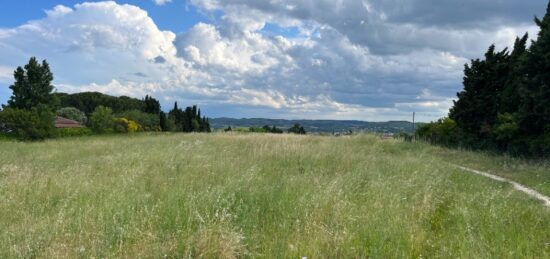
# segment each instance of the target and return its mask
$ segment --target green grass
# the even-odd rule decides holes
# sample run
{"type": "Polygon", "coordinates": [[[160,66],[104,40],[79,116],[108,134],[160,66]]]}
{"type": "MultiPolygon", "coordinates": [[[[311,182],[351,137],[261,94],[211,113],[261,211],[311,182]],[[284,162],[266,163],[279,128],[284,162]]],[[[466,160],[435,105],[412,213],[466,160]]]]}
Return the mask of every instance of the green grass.
{"type": "Polygon", "coordinates": [[[540,173],[542,179],[548,179],[548,166],[543,164],[509,165],[509,159],[443,149],[420,143],[407,143],[391,140],[381,140],[373,136],[328,137],[251,134],[153,134],[73,138],[34,143],[0,142],[0,258],[118,257],[221,258],[257,257],[274,258],[362,258],[424,258],[539,258],[550,257],[550,209],[507,185],[467,173],[450,166],[449,161],[481,169],[499,170],[527,184],[532,183],[540,190],[549,190],[549,181],[529,180],[540,173]]]}

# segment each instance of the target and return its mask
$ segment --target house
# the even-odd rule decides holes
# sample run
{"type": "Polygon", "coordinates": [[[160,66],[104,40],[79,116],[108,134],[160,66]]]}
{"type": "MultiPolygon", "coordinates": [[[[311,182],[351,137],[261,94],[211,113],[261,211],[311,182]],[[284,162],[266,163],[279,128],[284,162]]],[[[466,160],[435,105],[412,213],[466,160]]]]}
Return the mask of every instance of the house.
{"type": "Polygon", "coordinates": [[[83,127],[79,122],[65,118],[58,116],[57,117],[55,121],[55,127],[58,128],[81,128],[83,127]]]}

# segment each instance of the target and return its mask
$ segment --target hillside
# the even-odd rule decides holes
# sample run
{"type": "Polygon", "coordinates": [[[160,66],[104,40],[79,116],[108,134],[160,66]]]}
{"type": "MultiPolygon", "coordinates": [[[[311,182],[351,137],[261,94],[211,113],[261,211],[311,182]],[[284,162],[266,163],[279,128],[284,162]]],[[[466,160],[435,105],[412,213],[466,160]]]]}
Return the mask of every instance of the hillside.
{"type": "Polygon", "coordinates": [[[424,144],[381,139],[372,135],[337,137],[229,133],[207,134],[156,134],[152,133],[71,138],[32,143],[0,141],[0,258],[302,258],[515,258],[550,258],[550,211],[539,202],[505,184],[466,172],[451,165],[457,164],[497,173],[548,194],[550,190],[548,165],[469,152],[448,150],[424,144]]]}
{"type": "Polygon", "coordinates": [[[246,119],[222,118],[216,118],[214,119],[210,119],[211,126],[216,129],[231,127],[250,127],[254,126],[259,127],[266,125],[272,126],[274,125],[280,128],[287,129],[296,123],[302,124],[307,132],[320,132],[324,133],[341,132],[346,132],[350,130],[354,132],[363,131],[385,133],[397,133],[404,132],[413,133],[413,125],[411,122],[401,121],[379,122],[371,122],[351,120],[293,120],[275,119],[253,118],[246,119]]]}

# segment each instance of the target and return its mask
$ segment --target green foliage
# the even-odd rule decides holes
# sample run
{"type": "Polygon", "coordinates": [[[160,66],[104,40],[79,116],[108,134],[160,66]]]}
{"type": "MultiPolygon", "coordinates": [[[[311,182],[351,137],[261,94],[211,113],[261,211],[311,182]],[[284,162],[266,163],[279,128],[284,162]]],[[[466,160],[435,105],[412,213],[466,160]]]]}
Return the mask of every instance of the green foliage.
{"type": "Polygon", "coordinates": [[[176,126],[176,131],[189,132],[211,132],[210,124],[209,119],[205,117],[201,117],[200,109],[198,109],[196,105],[188,107],[184,110],[179,108],[176,101],[173,109],[169,113],[168,118],[171,118],[174,122],[176,126]]]}
{"type": "Polygon", "coordinates": [[[154,114],[157,115],[161,113],[161,107],[159,101],[154,98],[150,96],[146,95],[146,96],[143,102],[144,102],[144,106],[143,111],[146,113],[154,114]]]}
{"type": "Polygon", "coordinates": [[[138,110],[131,110],[120,113],[119,113],[115,116],[117,117],[128,118],[126,119],[136,122],[141,126],[141,130],[146,131],[161,131],[160,120],[160,115],[158,114],[154,114],[142,112],[138,110]]]}
{"type": "Polygon", "coordinates": [[[269,125],[264,125],[263,128],[265,132],[267,132],[275,134],[282,134],[283,132],[283,130],[278,128],[274,125],[271,127],[267,126],[269,125]]]}
{"type": "Polygon", "coordinates": [[[112,110],[113,109],[102,106],[98,106],[92,114],[90,118],[92,129],[95,132],[100,134],[103,133],[107,133],[111,131],[113,127],[113,119],[114,119],[112,110]]]}
{"type": "MultiPolygon", "coordinates": [[[[280,129],[275,126],[271,127],[267,125],[262,126],[264,127],[254,127],[256,126],[249,127],[249,132],[258,133],[265,133],[282,134],[283,132],[284,131],[280,129]]],[[[229,128],[224,131],[231,131],[231,130],[230,126],[229,128]]]]}
{"type": "Polygon", "coordinates": [[[64,138],[65,137],[73,137],[86,136],[90,136],[94,134],[94,133],[91,128],[86,128],[82,127],[84,128],[60,128],[56,129],[56,137],[64,138]]]}
{"type": "Polygon", "coordinates": [[[459,142],[460,130],[457,126],[457,123],[453,120],[449,118],[445,118],[435,122],[422,125],[418,128],[416,133],[419,138],[429,141],[432,143],[445,145],[450,146],[457,145],[459,142]]]}
{"type": "Polygon", "coordinates": [[[141,128],[139,124],[132,120],[130,120],[126,118],[118,118],[114,119],[114,124],[113,128],[115,132],[122,133],[133,133],[138,131],[142,129],[141,128]]]}
{"type": "Polygon", "coordinates": [[[62,107],[74,107],[82,111],[87,115],[89,115],[94,112],[96,108],[100,106],[109,107],[115,113],[119,113],[130,110],[137,110],[141,111],[145,109],[145,101],[125,96],[115,97],[96,92],[82,92],[73,94],[59,93],[54,94],[59,98],[62,107]]]}
{"type": "Polygon", "coordinates": [[[85,114],[81,111],[76,108],[72,107],[67,107],[57,110],[56,114],[61,117],[77,121],[83,125],[87,124],[87,118],[85,114]]]}
{"type": "Polygon", "coordinates": [[[292,125],[294,126],[288,129],[288,133],[292,133],[296,134],[305,135],[306,133],[305,129],[299,124],[294,124],[296,125],[292,125]]]}
{"type": "Polygon", "coordinates": [[[518,132],[519,128],[517,122],[517,115],[508,113],[500,114],[499,112],[497,119],[497,121],[493,130],[493,134],[495,135],[496,140],[506,142],[513,140],[518,132]]]}
{"type": "Polygon", "coordinates": [[[537,39],[532,41],[531,46],[527,49],[528,34],[516,39],[512,53],[505,49],[497,53],[494,46],[490,47],[483,60],[477,59],[465,66],[464,75],[464,90],[458,93],[458,98],[448,116],[455,121],[458,128],[457,134],[452,140],[439,132],[440,122],[419,129],[416,134],[426,136],[432,140],[474,148],[496,150],[517,155],[524,155],[544,157],[550,155],[550,145],[549,136],[550,132],[550,3],[545,17],[541,20],[536,17],[535,22],[540,28],[537,39]]]}
{"type": "Polygon", "coordinates": [[[7,108],[0,112],[0,131],[10,136],[23,140],[41,140],[55,136],[55,129],[54,124],[55,118],[55,114],[51,112],[48,106],[44,105],[38,105],[38,106],[29,110],[7,108]]]}
{"type": "Polygon", "coordinates": [[[7,107],[15,109],[31,110],[31,109],[40,105],[44,105],[52,109],[58,105],[58,100],[52,93],[54,89],[53,85],[51,83],[53,80],[53,75],[46,60],[43,60],[41,65],[35,57],[32,57],[24,68],[20,67],[17,68],[14,73],[15,83],[9,87],[13,93],[8,102],[7,107]]]}
{"type": "Polygon", "coordinates": [[[249,127],[249,132],[256,133],[264,133],[269,132],[264,129],[265,128],[256,127],[249,127]]]}

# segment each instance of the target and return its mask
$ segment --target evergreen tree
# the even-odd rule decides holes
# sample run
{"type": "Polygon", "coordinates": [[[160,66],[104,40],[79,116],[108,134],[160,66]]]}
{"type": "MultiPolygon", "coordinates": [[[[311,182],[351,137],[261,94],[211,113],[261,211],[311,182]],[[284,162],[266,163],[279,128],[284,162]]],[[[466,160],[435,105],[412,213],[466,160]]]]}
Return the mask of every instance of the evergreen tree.
{"type": "Polygon", "coordinates": [[[160,112],[159,118],[159,122],[161,130],[164,131],[169,131],[167,123],[168,117],[167,119],[166,113],[162,112],[160,112]]]}
{"type": "Polygon", "coordinates": [[[13,92],[13,94],[8,101],[7,107],[17,109],[29,110],[40,105],[44,105],[53,110],[58,104],[57,98],[52,93],[54,89],[53,85],[51,84],[53,80],[53,74],[50,70],[49,64],[44,59],[41,64],[40,64],[36,58],[32,57],[24,68],[20,67],[17,68],[14,73],[15,83],[9,87],[13,92]]]}
{"type": "Polygon", "coordinates": [[[144,103],[144,107],[143,111],[147,113],[154,114],[160,114],[161,110],[160,102],[154,98],[148,95],[147,94],[143,101],[144,103]]]}
{"type": "Polygon", "coordinates": [[[550,152],[550,2],[545,17],[541,20],[535,17],[535,23],[539,26],[540,30],[538,37],[532,44],[525,58],[524,66],[526,78],[521,91],[521,100],[519,116],[519,124],[522,134],[529,139],[531,152],[550,152]]]}
{"type": "Polygon", "coordinates": [[[525,80],[524,76],[525,72],[525,55],[527,51],[526,45],[528,38],[528,34],[526,34],[521,38],[516,38],[513,51],[510,55],[509,66],[509,71],[506,83],[500,98],[499,113],[514,113],[518,112],[520,103],[520,88],[525,84],[525,80]]]}
{"type": "Polygon", "coordinates": [[[464,74],[464,90],[457,94],[458,98],[450,112],[449,117],[454,120],[465,135],[465,141],[470,145],[474,145],[482,147],[486,147],[491,145],[492,129],[496,121],[500,100],[500,96],[504,88],[509,70],[509,55],[507,49],[500,52],[495,52],[495,47],[493,44],[487,52],[484,60],[472,60],[470,65],[465,65],[464,74]]]}

